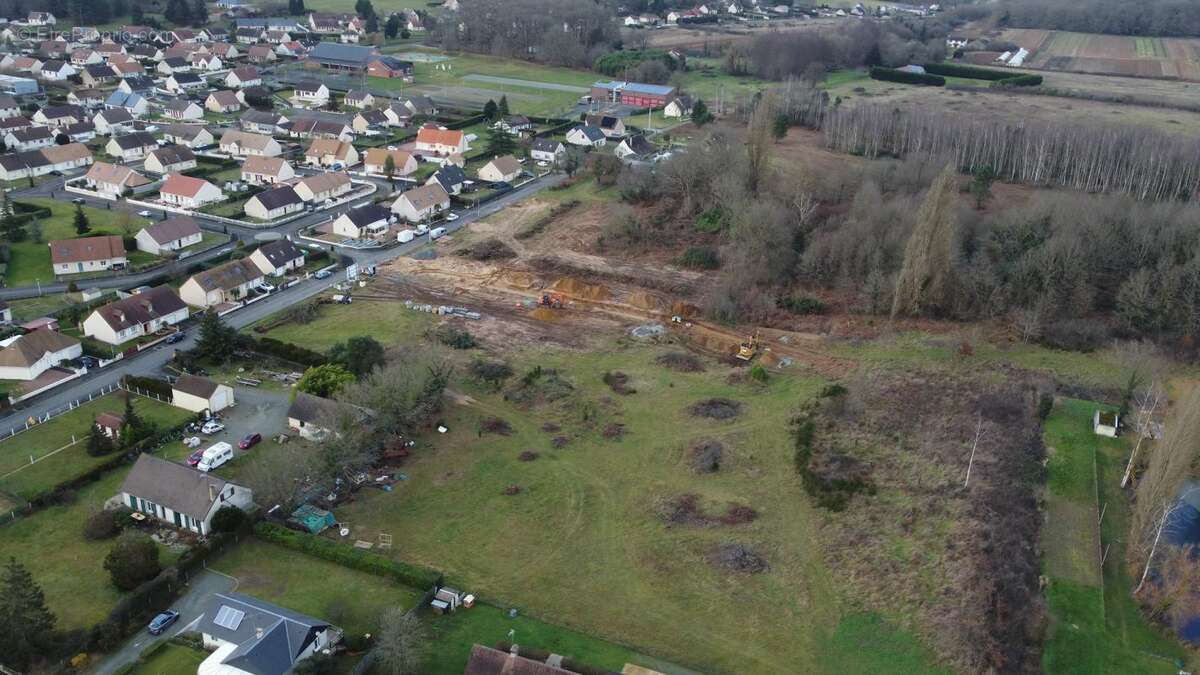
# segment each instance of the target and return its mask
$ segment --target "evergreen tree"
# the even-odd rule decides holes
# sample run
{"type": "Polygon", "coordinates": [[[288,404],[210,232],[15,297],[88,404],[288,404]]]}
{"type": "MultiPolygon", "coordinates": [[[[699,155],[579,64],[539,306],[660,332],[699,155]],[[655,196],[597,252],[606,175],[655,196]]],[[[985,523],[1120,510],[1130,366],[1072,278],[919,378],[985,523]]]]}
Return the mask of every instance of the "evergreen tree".
{"type": "Polygon", "coordinates": [[[485,118],[488,120],[494,121],[497,116],[498,107],[495,101],[491,99],[489,99],[483,108],[482,112],[485,118]]]}
{"type": "Polygon", "coordinates": [[[45,644],[57,621],[46,605],[44,593],[27,569],[11,557],[0,578],[0,652],[6,665],[20,669],[26,669],[45,644]]]}
{"type": "Polygon", "coordinates": [[[199,27],[205,25],[208,21],[208,11],[204,0],[193,0],[190,16],[190,20],[193,26],[199,27]]]}
{"type": "Polygon", "coordinates": [[[86,451],[89,456],[98,457],[107,454],[114,449],[110,440],[99,426],[93,423],[89,435],[86,451]]]}
{"type": "Polygon", "coordinates": [[[386,158],[384,164],[384,174],[389,182],[389,183],[394,185],[394,176],[396,169],[395,161],[393,156],[390,153],[386,158]]]}
{"type": "Polygon", "coordinates": [[[144,429],[145,423],[137,413],[133,404],[134,394],[126,392],[123,411],[124,425],[132,432],[130,438],[124,439],[127,443],[132,443],[141,438],[137,438],[144,429]]]}
{"type": "Polygon", "coordinates": [[[897,279],[893,299],[892,316],[940,314],[948,310],[953,297],[954,239],[956,224],[955,204],[957,199],[956,168],[949,164],[932,184],[916,217],[916,223],[906,245],[902,267],[897,279]]]}
{"type": "Polygon", "coordinates": [[[129,14],[131,22],[135,24],[140,24],[144,19],[144,14],[140,3],[135,1],[130,6],[129,14]]]}
{"type": "Polygon", "coordinates": [[[498,116],[503,117],[510,115],[509,104],[506,95],[502,95],[502,96],[498,104],[498,108],[497,112],[498,116]]]}
{"type": "Polygon", "coordinates": [[[494,157],[513,153],[516,148],[516,143],[512,136],[503,130],[497,129],[489,129],[486,133],[486,138],[485,143],[486,153],[494,157]]]}
{"type": "Polygon", "coordinates": [[[77,234],[82,235],[88,233],[90,230],[90,223],[88,218],[81,205],[77,203],[74,216],[74,226],[77,234]]]}
{"type": "Polygon", "coordinates": [[[224,324],[215,312],[206,312],[201,319],[199,338],[195,350],[199,357],[216,364],[221,364],[229,359],[235,347],[236,339],[236,331],[224,324]]]}
{"type": "Polygon", "coordinates": [[[379,32],[378,18],[373,10],[366,18],[365,30],[369,34],[374,34],[379,32]]]}
{"type": "Polygon", "coordinates": [[[8,198],[7,192],[4,192],[2,197],[0,197],[0,233],[6,241],[14,243],[22,241],[26,238],[24,227],[15,215],[13,208],[8,198]]]}
{"type": "Polygon", "coordinates": [[[401,25],[400,15],[397,13],[392,13],[387,20],[384,27],[384,32],[385,38],[390,39],[396,38],[400,31],[401,25]]]}

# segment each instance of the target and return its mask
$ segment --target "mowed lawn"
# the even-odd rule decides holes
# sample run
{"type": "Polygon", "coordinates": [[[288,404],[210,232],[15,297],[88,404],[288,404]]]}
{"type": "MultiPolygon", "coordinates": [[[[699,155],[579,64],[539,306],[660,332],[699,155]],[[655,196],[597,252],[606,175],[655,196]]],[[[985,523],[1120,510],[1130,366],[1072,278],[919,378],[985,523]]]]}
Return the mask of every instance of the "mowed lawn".
{"type": "MultiPolygon", "coordinates": [[[[428,328],[435,324],[432,315],[409,309],[403,303],[404,298],[374,299],[363,297],[384,293],[370,286],[355,295],[352,305],[321,305],[316,319],[307,323],[286,322],[261,335],[323,352],[338,343],[357,336],[371,336],[387,346],[409,345],[419,340],[428,328]]],[[[269,325],[277,319],[277,315],[263,320],[260,325],[269,325]]]]}
{"type": "Polygon", "coordinates": [[[1109,439],[1095,435],[1091,430],[1092,415],[1100,404],[1074,399],[1059,399],[1045,425],[1044,439],[1049,451],[1047,486],[1049,490],[1045,572],[1050,580],[1046,592],[1050,618],[1043,659],[1044,671],[1055,674],[1070,673],[1175,673],[1174,659],[1185,655],[1177,643],[1159,633],[1145,619],[1131,596],[1132,583],[1126,571],[1124,541],[1128,536],[1129,506],[1118,486],[1130,448],[1125,439],[1109,439]],[[1064,536],[1055,537],[1056,519],[1072,520],[1075,529],[1086,529],[1096,518],[1097,488],[1100,503],[1106,504],[1102,538],[1103,546],[1111,546],[1101,581],[1097,567],[1098,548],[1094,538],[1073,536],[1069,527],[1064,536]],[[1084,550],[1059,551],[1070,546],[1084,550]]]}
{"type": "Polygon", "coordinates": [[[559,402],[525,409],[467,381],[455,382],[473,401],[449,406],[443,415],[450,432],[427,440],[404,471],[410,476],[391,493],[367,493],[337,512],[365,540],[382,531],[394,536],[396,557],[443,569],[452,584],[569,627],[705,672],[756,673],[843,671],[819,657],[839,622],[840,608],[823,565],[812,511],[795,475],[788,425],[794,407],[822,387],[822,381],[800,375],[776,376],[767,386],[728,383],[731,368],[710,362],[706,373],[675,373],[655,363],[660,347],[613,348],[591,354],[545,349],[521,355],[514,382],[532,365],[559,369],[575,393],[559,402]],[[733,502],[756,509],[758,519],[742,525],[668,525],[662,518],[669,500],[694,493],[705,512],[719,516],[733,502]],[[760,575],[717,569],[709,559],[718,544],[745,544],[762,553],[771,568],[760,575]],[[718,473],[703,475],[692,471],[690,446],[706,437],[724,442],[727,453],[718,473]],[[725,422],[694,418],[685,409],[711,396],[742,402],[741,416],[725,422]],[[607,370],[626,373],[636,394],[619,396],[601,381],[607,370]],[[480,421],[489,417],[503,418],[515,429],[510,436],[479,433],[480,421]],[[600,431],[616,423],[625,425],[622,439],[604,439],[600,431]],[[535,461],[520,461],[517,456],[527,449],[541,454],[535,461]],[[570,439],[560,450],[550,445],[556,435],[570,439]],[[542,432],[544,424],[559,425],[559,431],[542,432]],[[503,494],[511,485],[521,489],[515,496],[503,494]]]}
{"type": "Polygon", "coordinates": [[[174,675],[195,672],[200,664],[209,656],[209,652],[175,644],[167,643],[158,649],[155,653],[133,669],[128,675],[174,675]]]}
{"type": "MultiPolygon", "coordinates": [[[[106,412],[123,413],[124,401],[122,394],[113,393],[86,403],[71,411],[17,435],[0,441],[0,490],[12,493],[20,497],[29,498],[111,459],[112,454],[94,458],[86,453],[87,440],[93,420],[99,415],[106,412]],[[62,449],[72,443],[73,438],[78,442],[62,449]],[[36,461],[30,464],[31,457],[36,461]]],[[[193,415],[188,411],[144,397],[135,397],[134,408],[139,415],[162,428],[174,426],[186,421],[193,415]]]]}
{"type": "Polygon", "coordinates": [[[423,592],[399,584],[387,578],[358,571],[299,552],[255,539],[248,539],[210,564],[213,568],[238,579],[237,591],[338,625],[348,635],[378,631],[378,617],[388,608],[399,607],[407,610],[417,604],[423,592]]]}
{"type": "MultiPolygon", "coordinates": [[[[22,242],[9,244],[11,253],[5,280],[7,286],[30,286],[37,282],[50,283],[56,280],[51,265],[49,242],[55,240],[104,235],[123,235],[119,225],[120,211],[83,207],[92,229],[85,235],[76,234],[74,223],[75,206],[67,200],[55,200],[43,198],[30,198],[17,200],[51,209],[53,216],[38,220],[41,226],[43,243],[38,243],[29,238],[22,242]]],[[[131,266],[145,265],[159,258],[145,252],[133,251],[127,254],[131,266]]],[[[145,221],[134,216],[131,221],[135,232],[144,225],[145,221]]]]}

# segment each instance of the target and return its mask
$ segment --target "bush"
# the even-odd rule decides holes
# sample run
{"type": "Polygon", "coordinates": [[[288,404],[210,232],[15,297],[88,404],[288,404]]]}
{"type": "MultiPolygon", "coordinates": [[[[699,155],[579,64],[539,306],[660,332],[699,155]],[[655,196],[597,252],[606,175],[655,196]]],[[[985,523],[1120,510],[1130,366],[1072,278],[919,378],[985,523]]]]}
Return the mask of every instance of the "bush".
{"type": "Polygon", "coordinates": [[[1040,420],[1045,421],[1052,411],[1054,403],[1054,396],[1049,393],[1042,393],[1039,398],[1037,413],[1040,420]]]}
{"type": "Polygon", "coordinates": [[[878,80],[909,84],[931,86],[945,86],[945,78],[936,75],[912,73],[895,69],[879,67],[871,67],[870,72],[870,78],[878,80]]]}
{"type": "Polygon", "coordinates": [[[490,361],[482,359],[476,359],[471,366],[471,371],[476,377],[497,387],[514,374],[514,372],[508,364],[502,361],[490,361]]]}
{"type": "Polygon", "coordinates": [[[440,342],[455,349],[471,349],[477,347],[477,342],[473,335],[467,331],[448,324],[444,324],[436,329],[435,335],[440,342]]]}
{"type": "Polygon", "coordinates": [[[90,541],[95,541],[107,539],[114,537],[121,531],[113,511],[101,510],[91,515],[85,522],[83,533],[84,538],[90,541]]]}
{"type": "Polygon", "coordinates": [[[679,265],[686,268],[710,270],[714,270],[718,268],[720,264],[717,252],[713,249],[709,247],[697,246],[692,246],[685,250],[678,260],[679,265]]]}
{"type": "Polygon", "coordinates": [[[1043,84],[1043,76],[1030,74],[1020,75],[996,82],[992,86],[1007,86],[1011,87],[1020,86],[1039,86],[1043,84]]]}
{"type": "Polygon", "coordinates": [[[150,537],[142,533],[130,531],[124,534],[119,538],[105,559],[104,568],[110,573],[113,584],[122,591],[131,591],[144,582],[154,578],[161,570],[158,547],[150,537]]]}
{"type": "Polygon", "coordinates": [[[768,374],[765,368],[762,364],[755,364],[750,371],[750,378],[756,382],[765,383],[768,379],[768,374]]]}
{"type": "Polygon", "coordinates": [[[125,375],[122,379],[122,383],[127,387],[150,393],[166,401],[171,401],[173,396],[171,384],[167,381],[155,378],[130,375],[125,375]]]}
{"type": "Polygon", "coordinates": [[[433,570],[394,560],[309,534],[295,531],[271,523],[261,522],[254,526],[255,535],[266,541],[306,553],[352,569],[389,578],[418,589],[427,589],[442,582],[442,574],[433,570]]]}
{"type": "Polygon", "coordinates": [[[804,315],[821,314],[825,314],[828,308],[826,304],[818,299],[805,295],[794,294],[778,298],[776,302],[777,306],[795,313],[804,315]]]}
{"type": "Polygon", "coordinates": [[[714,207],[700,214],[695,221],[694,228],[701,232],[709,234],[715,234],[719,233],[727,227],[729,219],[726,211],[720,207],[714,207]]]}
{"type": "Polygon", "coordinates": [[[311,367],[325,365],[328,361],[324,354],[269,337],[255,338],[248,336],[239,336],[239,343],[249,350],[276,357],[304,366],[311,367]]]}
{"type": "Polygon", "coordinates": [[[1042,343],[1053,348],[1075,351],[1090,352],[1104,344],[1110,336],[1107,326],[1099,321],[1087,319],[1066,319],[1051,323],[1043,329],[1042,343]]]}
{"type": "Polygon", "coordinates": [[[242,528],[248,516],[239,508],[235,506],[223,506],[214,515],[211,523],[213,531],[227,533],[237,531],[242,528]]]}

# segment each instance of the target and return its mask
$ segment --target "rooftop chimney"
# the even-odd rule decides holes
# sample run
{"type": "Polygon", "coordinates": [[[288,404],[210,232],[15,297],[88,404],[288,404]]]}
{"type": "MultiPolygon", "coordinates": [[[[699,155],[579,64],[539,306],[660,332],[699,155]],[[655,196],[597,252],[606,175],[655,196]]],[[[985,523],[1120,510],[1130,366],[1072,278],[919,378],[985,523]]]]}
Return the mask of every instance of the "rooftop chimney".
{"type": "Polygon", "coordinates": [[[217,497],[217,489],[215,484],[209,483],[208,487],[209,495],[209,501],[216,501],[217,497]]]}
{"type": "Polygon", "coordinates": [[[263,636],[264,632],[263,628],[261,626],[256,628],[256,639],[257,639],[261,640],[263,636]]]}

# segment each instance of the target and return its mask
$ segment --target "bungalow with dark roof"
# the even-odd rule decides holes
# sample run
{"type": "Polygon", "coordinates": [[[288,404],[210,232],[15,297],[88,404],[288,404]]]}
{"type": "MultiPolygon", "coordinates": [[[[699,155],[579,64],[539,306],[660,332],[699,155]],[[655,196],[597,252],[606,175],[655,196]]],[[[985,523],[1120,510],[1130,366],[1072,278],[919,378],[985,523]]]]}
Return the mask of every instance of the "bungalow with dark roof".
{"type": "Polygon", "coordinates": [[[371,239],[380,238],[386,235],[393,215],[387,208],[373,203],[349,209],[334,221],[332,227],[333,234],[351,239],[371,239]]]}
{"type": "Polygon", "coordinates": [[[95,309],[82,323],[84,335],[91,337],[112,345],[118,345],[156,332],[164,328],[183,322],[189,315],[188,307],[171,287],[164,285],[137,293],[95,309]]]}
{"type": "Polygon", "coordinates": [[[150,152],[158,147],[156,140],[149,132],[139,131],[125,135],[113,137],[106,145],[105,149],[108,154],[128,162],[135,161],[143,158],[150,152]]]}
{"type": "Polygon", "coordinates": [[[197,160],[192,150],[185,146],[179,145],[168,145],[149,152],[143,166],[147,172],[163,175],[173,173],[178,173],[197,167],[197,160]]]}
{"type": "Polygon", "coordinates": [[[143,228],[139,231],[135,237],[138,249],[155,255],[176,251],[201,242],[203,238],[202,232],[197,222],[193,218],[186,216],[175,216],[168,219],[143,228]]]}
{"type": "Polygon", "coordinates": [[[305,263],[305,256],[303,251],[291,241],[287,239],[280,239],[264,244],[254,251],[248,258],[266,275],[278,277],[290,271],[302,268],[305,263]]]}
{"type": "Polygon", "coordinates": [[[298,662],[321,652],[330,651],[341,639],[341,631],[329,623],[244,595],[230,592],[213,594],[196,628],[201,634],[204,647],[212,652],[199,666],[198,672],[205,675],[212,673],[230,674],[281,675],[295,672],[298,662]]]}
{"type": "Polygon", "coordinates": [[[281,185],[254,195],[245,202],[244,211],[246,215],[263,220],[271,220],[304,210],[304,201],[291,185],[281,185]]]}
{"type": "Polygon", "coordinates": [[[140,455],[122,483],[119,494],[120,502],[135,511],[180,528],[190,530],[203,536],[211,533],[211,519],[221,507],[231,506],[247,510],[252,506],[252,490],[194,468],[145,453],[140,455]]]}

